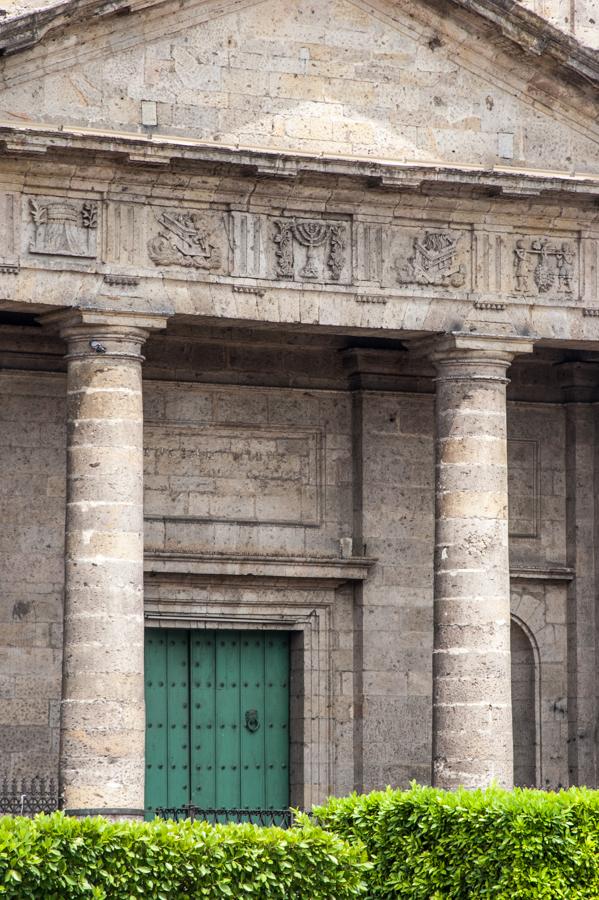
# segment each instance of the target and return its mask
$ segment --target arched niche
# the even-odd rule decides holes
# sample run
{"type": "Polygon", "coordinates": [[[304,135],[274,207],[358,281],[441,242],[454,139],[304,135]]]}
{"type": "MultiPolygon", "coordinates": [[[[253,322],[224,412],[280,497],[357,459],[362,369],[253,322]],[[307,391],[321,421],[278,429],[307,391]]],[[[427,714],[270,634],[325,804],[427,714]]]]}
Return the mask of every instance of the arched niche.
{"type": "Polygon", "coordinates": [[[538,787],[538,751],[539,747],[537,698],[538,679],[537,656],[532,636],[521,622],[512,617],[511,624],[511,669],[514,770],[514,785],[522,787],[538,787]]]}

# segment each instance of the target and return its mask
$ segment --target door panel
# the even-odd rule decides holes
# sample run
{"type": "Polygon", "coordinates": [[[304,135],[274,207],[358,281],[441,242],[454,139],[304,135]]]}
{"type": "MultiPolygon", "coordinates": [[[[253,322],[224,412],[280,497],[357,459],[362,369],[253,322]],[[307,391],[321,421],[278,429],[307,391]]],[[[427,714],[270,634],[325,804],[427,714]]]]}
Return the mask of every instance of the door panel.
{"type": "Polygon", "coordinates": [[[287,808],[289,801],[289,635],[281,632],[146,629],[146,805],[149,815],[158,806],[179,807],[191,803],[203,809],[224,808],[287,808]]]}
{"type": "Polygon", "coordinates": [[[288,635],[271,634],[265,635],[265,657],[268,661],[265,690],[265,761],[266,765],[265,806],[276,808],[280,798],[284,796],[288,806],[289,780],[289,651],[288,635]]]}
{"type": "Polygon", "coordinates": [[[242,635],[241,647],[242,669],[242,679],[240,695],[240,709],[242,725],[241,734],[241,764],[244,775],[241,786],[240,807],[263,808],[265,804],[265,759],[264,746],[265,736],[264,713],[265,706],[264,695],[264,635],[260,632],[242,635]]]}
{"type": "Polygon", "coordinates": [[[191,721],[193,772],[191,802],[199,807],[212,808],[216,806],[216,691],[215,632],[194,631],[190,634],[192,685],[191,721]]]}
{"type": "Polygon", "coordinates": [[[216,757],[217,761],[216,778],[216,806],[220,808],[235,808],[240,806],[240,719],[239,700],[240,668],[240,632],[222,632],[216,636],[216,757]]]}

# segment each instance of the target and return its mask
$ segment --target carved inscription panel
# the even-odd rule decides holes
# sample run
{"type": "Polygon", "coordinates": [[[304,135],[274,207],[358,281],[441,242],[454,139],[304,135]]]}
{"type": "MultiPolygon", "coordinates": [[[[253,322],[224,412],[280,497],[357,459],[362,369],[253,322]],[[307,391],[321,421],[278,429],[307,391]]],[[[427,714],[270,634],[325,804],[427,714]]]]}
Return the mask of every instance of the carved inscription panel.
{"type": "Polygon", "coordinates": [[[322,495],[322,435],[318,429],[282,429],[271,427],[238,427],[167,424],[150,424],[145,426],[145,518],[260,524],[319,526],[321,521],[322,495]]]}

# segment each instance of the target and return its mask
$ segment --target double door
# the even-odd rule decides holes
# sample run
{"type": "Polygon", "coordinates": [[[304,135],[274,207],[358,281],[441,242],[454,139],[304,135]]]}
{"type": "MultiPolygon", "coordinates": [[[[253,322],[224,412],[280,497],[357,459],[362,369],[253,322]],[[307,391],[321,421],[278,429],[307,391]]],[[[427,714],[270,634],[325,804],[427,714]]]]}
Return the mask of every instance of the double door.
{"type": "Polygon", "coordinates": [[[150,819],[157,807],[181,807],[190,803],[202,809],[285,809],[289,804],[289,634],[280,632],[146,629],[145,658],[146,740],[146,811],[150,819]]]}

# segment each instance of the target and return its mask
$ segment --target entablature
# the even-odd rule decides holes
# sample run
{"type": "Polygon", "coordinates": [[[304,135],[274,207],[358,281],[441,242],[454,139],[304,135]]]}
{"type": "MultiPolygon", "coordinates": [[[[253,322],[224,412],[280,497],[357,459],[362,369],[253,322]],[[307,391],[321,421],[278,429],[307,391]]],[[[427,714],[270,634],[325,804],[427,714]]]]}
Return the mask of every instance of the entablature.
{"type": "MultiPolygon", "coordinates": [[[[0,288],[3,306],[87,306],[200,316],[207,321],[261,322],[413,335],[454,329],[458,323],[509,323],[520,334],[537,334],[540,339],[599,342],[599,182],[569,178],[514,173],[476,172],[336,160],[302,160],[306,170],[286,170],[292,159],[270,159],[268,170],[259,171],[268,154],[202,147],[213,156],[186,169],[181,155],[176,167],[169,156],[165,170],[94,156],[94,165],[58,142],[52,147],[59,160],[8,156],[0,173],[0,288]],[[353,166],[344,175],[333,166],[353,166]],[[332,168],[317,172],[319,163],[332,168]]],[[[105,153],[117,153],[118,140],[105,153]]]]}

